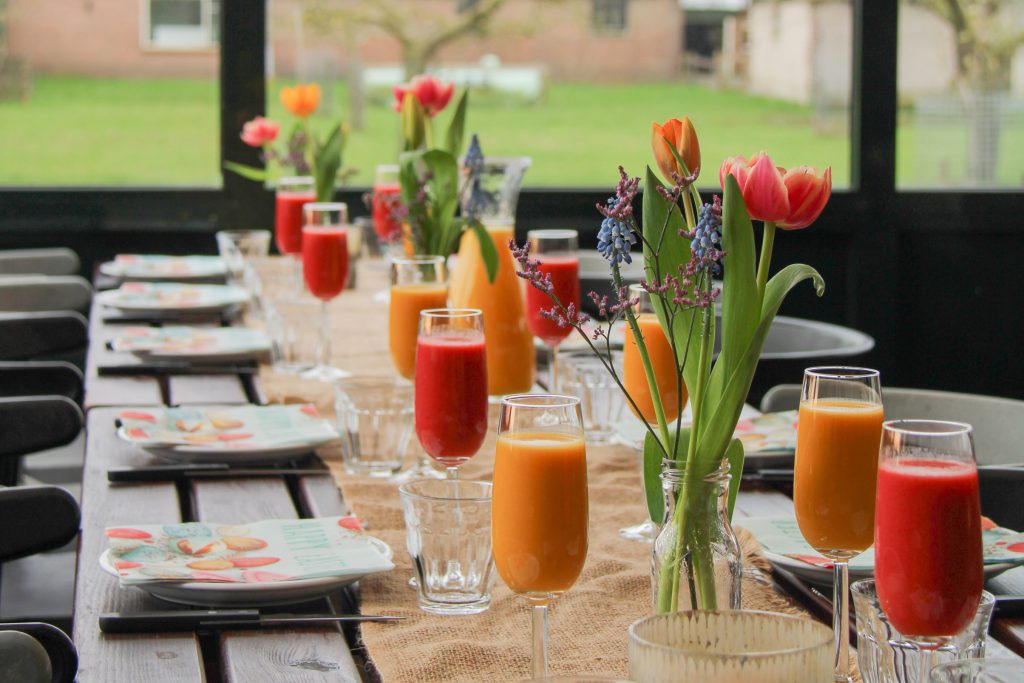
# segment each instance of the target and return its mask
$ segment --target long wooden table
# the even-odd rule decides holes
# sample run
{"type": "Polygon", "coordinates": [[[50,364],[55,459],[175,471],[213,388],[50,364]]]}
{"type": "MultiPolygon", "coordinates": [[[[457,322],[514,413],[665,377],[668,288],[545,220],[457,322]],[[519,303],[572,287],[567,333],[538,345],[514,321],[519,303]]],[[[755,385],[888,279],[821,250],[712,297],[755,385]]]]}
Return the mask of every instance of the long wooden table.
{"type": "MultiPolygon", "coordinates": [[[[137,589],[124,589],[98,566],[97,559],[106,546],[105,527],[131,523],[161,523],[195,520],[231,521],[345,514],[346,508],[332,479],[327,476],[291,476],[151,484],[109,485],[106,474],[109,467],[151,465],[151,460],[115,436],[114,417],[122,407],[168,404],[244,404],[259,396],[259,390],[236,376],[100,377],[97,372],[98,365],[136,362],[130,355],[111,352],[105,344],[115,333],[114,325],[103,322],[110,313],[95,305],[91,317],[91,340],[86,372],[87,448],[82,500],[83,514],[75,598],[74,637],[80,656],[79,680],[83,683],[125,681],[333,682],[374,680],[373,666],[352,653],[353,635],[336,627],[225,631],[215,634],[104,635],[98,630],[97,615],[106,612],[175,609],[137,589]]],[[[737,523],[742,524],[743,517],[792,513],[792,500],[772,487],[743,487],[737,502],[737,523]]],[[[1024,619],[997,619],[992,631],[998,638],[1024,656],[1024,619]]],[[[345,589],[329,599],[287,609],[306,612],[351,612],[353,595],[345,589]]],[[[988,587],[995,592],[1024,594],[1024,567],[1005,574],[988,587]]],[[[1015,656],[1000,643],[990,638],[989,656],[1015,656]]]]}

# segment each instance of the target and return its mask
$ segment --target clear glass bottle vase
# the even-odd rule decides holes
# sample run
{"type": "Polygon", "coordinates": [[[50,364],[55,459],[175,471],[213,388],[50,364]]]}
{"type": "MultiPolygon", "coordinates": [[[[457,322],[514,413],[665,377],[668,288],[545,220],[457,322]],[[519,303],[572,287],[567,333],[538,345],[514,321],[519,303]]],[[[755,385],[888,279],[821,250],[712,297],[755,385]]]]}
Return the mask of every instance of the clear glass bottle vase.
{"type": "Polygon", "coordinates": [[[665,520],[654,543],[652,555],[652,593],[655,612],[661,613],[695,609],[700,610],[739,609],[741,597],[742,555],[735,535],[728,519],[727,506],[730,476],[728,460],[708,472],[706,467],[687,485],[686,460],[663,460],[661,478],[666,504],[665,520]]]}

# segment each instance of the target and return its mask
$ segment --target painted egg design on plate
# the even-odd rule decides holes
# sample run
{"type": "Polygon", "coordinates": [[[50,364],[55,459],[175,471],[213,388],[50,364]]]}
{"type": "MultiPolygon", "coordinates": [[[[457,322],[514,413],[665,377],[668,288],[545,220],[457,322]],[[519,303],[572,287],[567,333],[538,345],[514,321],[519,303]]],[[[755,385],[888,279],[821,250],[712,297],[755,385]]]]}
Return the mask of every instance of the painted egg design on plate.
{"type": "Polygon", "coordinates": [[[222,553],[226,550],[226,546],[222,541],[205,538],[200,539],[181,539],[176,542],[175,547],[183,554],[198,557],[222,553]]]}
{"type": "Polygon", "coordinates": [[[240,568],[250,568],[270,565],[279,562],[281,558],[271,557],[238,557],[230,560],[231,564],[235,567],[240,568]]]}
{"type": "Polygon", "coordinates": [[[158,547],[150,545],[141,545],[118,553],[119,559],[135,562],[149,563],[158,562],[162,562],[168,559],[168,553],[164,550],[158,547]]]}
{"type": "Polygon", "coordinates": [[[258,550],[264,548],[268,545],[267,542],[261,539],[250,537],[224,537],[223,540],[228,549],[238,551],[245,551],[258,550]]]}
{"type": "Polygon", "coordinates": [[[221,536],[245,536],[250,533],[250,529],[248,526],[240,525],[224,525],[226,526],[221,526],[216,529],[216,533],[221,536]]]}
{"type": "Polygon", "coordinates": [[[255,583],[274,582],[279,581],[290,580],[294,576],[278,573],[259,570],[242,571],[242,577],[246,582],[255,583]]]}
{"type": "Polygon", "coordinates": [[[210,560],[198,560],[187,564],[186,566],[191,569],[209,571],[229,569],[233,568],[233,565],[231,561],[224,559],[212,559],[210,560]]]}
{"type": "Polygon", "coordinates": [[[202,570],[192,572],[192,578],[196,580],[205,581],[225,582],[234,583],[242,583],[241,579],[226,575],[202,570]]]}
{"type": "Polygon", "coordinates": [[[190,538],[213,537],[213,532],[207,525],[199,523],[182,523],[184,524],[164,525],[161,530],[169,536],[176,538],[190,538]]]}
{"type": "Polygon", "coordinates": [[[191,577],[191,573],[187,571],[171,567],[161,566],[145,566],[138,569],[140,574],[154,578],[171,579],[187,579],[191,577]]]}
{"type": "Polygon", "coordinates": [[[112,528],[105,531],[107,538],[130,539],[148,539],[153,536],[149,533],[142,530],[130,528],[112,528]]]}
{"type": "Polygon", "coordinates": [[[244,422],[240,420],[220,417],[211,417],[210,420],[214,428],[221,430],[226,430],[235,429],[245,426],[244,422]]]}

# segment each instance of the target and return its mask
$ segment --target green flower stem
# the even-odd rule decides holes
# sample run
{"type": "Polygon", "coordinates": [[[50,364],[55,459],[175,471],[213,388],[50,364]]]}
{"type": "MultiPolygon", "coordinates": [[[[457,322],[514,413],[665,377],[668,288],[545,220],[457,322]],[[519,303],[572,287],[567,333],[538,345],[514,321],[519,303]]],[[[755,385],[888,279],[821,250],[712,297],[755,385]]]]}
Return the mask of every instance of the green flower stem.
{"type": "MultiPolygon", "coordinates": [[[[625,311],[626,318],[631,330],[640,355],[655,412],[659,437],[665,454],[670,453],[670,439],[667,422],[652,363],[643,337],[635,315],[629,306],[625,311]]],[[[621,275],[619,269],[618,264],[614,264],[612,270],[615,287],[618,292],[622,287],[621,275]]]]}
{"type": "Polygon", "coordinates": [[[764,223],[764,229],[763,238],[756,279],[757,289],[760,303],[763,303],[764,294],[768,277],[773,248],[776,226],[774,222],[768,221],[764,223]]]}
{"type": "Polygon", "coordinates": [[[433,140],[433,121],[431,117],[424,113],[424,133],[425,149],[429,150],[434,149],[433,140]]]}
{"type": "MultiPolygon", "coordinates": [[[[693,231],[695,224],[695,213],[690,201],[684,196],[681,199],[685,214],[685,219],[688,230],[693,231]]],[[[699,195],[696,205],[699,207],[699,195]]]]}
{"type": "MultiPolygon", "coordinates": [[[[697,384],[694,388],[691,404],[693,408],[693,422],[689,439],[684,482],[674,509],[674,522],[676,526],[676,538],[669,557],[662,565],[659,580],[657,608],[659,613],[674,611],[678,602],[680,575],[679,567],[682,560],[684,539],[692,537],[693,530],[699,528],[700,501],[693,500],[692,489],[701,490],[701,484],[696,482],[697,466],[696,448],[699,438],[699,427],[704,393],[708,377],[712,343],[709,315],[715,310],[710,306],[705,308],[698,362],[697,384]]],[[[694,575],[701,598],[701,609],[715,609],[716,600],[713,576],[703,570],[710,564],[702,544],[694,544],[693,549],[694,575]]],[[[712,282],[708,279],[708,288],[712,282]]]]}

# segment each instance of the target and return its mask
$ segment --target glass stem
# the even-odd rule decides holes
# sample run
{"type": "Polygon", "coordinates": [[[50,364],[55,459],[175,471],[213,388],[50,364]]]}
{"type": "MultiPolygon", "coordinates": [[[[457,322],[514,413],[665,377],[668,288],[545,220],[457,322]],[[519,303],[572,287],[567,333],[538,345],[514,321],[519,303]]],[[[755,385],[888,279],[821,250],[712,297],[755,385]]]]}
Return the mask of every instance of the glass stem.
{"type": "Polygon", "coordinates": [[[935,647],[929,646],[927,647],[921,647],[917,680],[918,683],[928,683],[930,679],[930,671],[938,664],[936,655],[938,650],[935,647]]]}
{"type": "Polygon", "coordinates": [[[458,467],[448,466],[446,470],[447,479],[451,481],[458,481],[458,467]]]}
{"type": "Polygon", "coordinates": [[[532,668],[533,679],[541,679],[547,677],[548,669],[548,655],[547,648],[548,644],[547,629],[548,605],[533,605],[532,638],[533,645],[532,668]]]}
{"type": "Polygon", "coordinates": [[[293,288],[296,295],[298,296],[302,294],[304,289],[302,260],[301,252],[297,254],[291,254],[292,262],[292,272],[293,288]]]}
{"type": "Polygon", "coordinates": [[[322,300],[321,303],[319,327],[318,360],[318,364],[322,367],[329,367],[331,362],[331,351],[330,328],[328,305],[327,300],[322,300]]]}
{"type": "Polygon", "coordinates": [[[849,641],[848,600],[849,596],[848,581],[848,564],[846,560],[834,561],[833,623],[835,643],[834,676],[834,681],[846,683],[850,681],[849,660],[849,641]]]}
{"type": "Polygon", "coordinates": [[[551,347],[551,352],[549,368],[549,382],[548,391],[551,393],[558,393],[558,346],[556,345],[551,347]]]}

